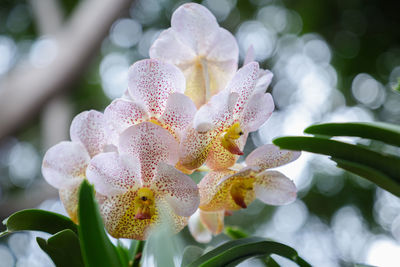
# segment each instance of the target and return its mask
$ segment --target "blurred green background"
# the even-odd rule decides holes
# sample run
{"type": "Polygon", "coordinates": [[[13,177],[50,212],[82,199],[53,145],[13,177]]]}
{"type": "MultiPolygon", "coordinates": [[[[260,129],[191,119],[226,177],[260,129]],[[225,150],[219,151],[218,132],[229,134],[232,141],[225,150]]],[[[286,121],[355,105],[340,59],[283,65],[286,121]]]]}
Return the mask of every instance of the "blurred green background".
{"type": "MultiPolygon", "coordinates": [[[[37,207],[63,212],[56,191],[44,182],[40,172],[41,159],[46,149],[60,141],[68,139],[69,125],[74,115],[86,109],[103,110],[111,100],[121,95],[126,87],[127,68],[135,61],[148,57],[148,49],[161,30],[169,27],[171,14],[183,1],[154,0],[114,1],[115,10],[105,8],[110,1],[42,0],[2,0],[0,5],[0,119],[0,220],[19,209],[37,207]],[[71,22],[78,22],[78,28],[87,29],[86,37],[75,33],[71,22]],[[70,65],[68,60],[75,56],[78,61],[70,65]],[[15,111],[5,107],[11,104],[15,111]],[[85,10],[84,5],[92,7],[85,10]]],[[[248,140],[246,153],[280,135],[301,134],[303,129],[312,123],[334,121],[383,121],[400,124],[400,95],[391,90],[400,76],[400,2],[372,0],[335,0],[329,1],[301,0],[205,0],[200,2],[211,10],[222,26],[232,32],[238,40],[242,61],[249,46],[253,44],[256,60],[275,74],[269,90],[275,99],[276,110],[270,120],[248,140]]],[[[272,238],[290,245],[315,266],[350,266],[354,262],[365,262],[382,266],[400,266],[400,200],[358,177],[339,170],[326,157],[304,154],[301,160],[280,169],[294,180],[299,189],[299,200],[287,206],[275,208],[255,202],[248,209],[237,212],[226,220],[226,224],[239,226],[248,233],[272,238]]],[[[51,266],[50,260],[41,254],[30,234],[16,234],[0,241],[0,266],[51,266]]],[[[400,155],[399,149],[376,142],[370,143],[363,140],[347,139],[390,153],[400,155]]],[[[195,243],[186,228],[181,234],[183,245],[195,243]]],[[[228,238],[220,234],[211,244],[216,244],[228,238]]],[[[256,266],[256,260],[242,265],[256,266]]],[[[284,267],[291,264],[278,258],[284,267]]]]}

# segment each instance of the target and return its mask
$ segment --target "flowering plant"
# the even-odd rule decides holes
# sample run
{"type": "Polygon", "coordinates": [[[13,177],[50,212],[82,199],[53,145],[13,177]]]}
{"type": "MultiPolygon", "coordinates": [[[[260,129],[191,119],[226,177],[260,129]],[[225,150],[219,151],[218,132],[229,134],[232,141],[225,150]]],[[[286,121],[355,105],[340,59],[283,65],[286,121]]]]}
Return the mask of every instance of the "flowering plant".
{"type": "MultiPolygon", "coordinates": [[[[128,71],[128,87],[124,94],[110,103],[103,112],[91,110],[80,113],[74,119],[70,128],[71,141],[64,141],[50,148],[44,156],[42,167],[43,176],[48,183],[59,190],[60,198],[70,218],[38,210],[27,210],[12,215],[7,221],[8,233],[20,230],[36,230],[45,231],[53,235],[47,240],[37,239],[40,246],[58,266],[66,263],[76,266],[138,266],[142,257],[144,242],[165,226],[172,234],[180,232],[186,225],[195,240],[200,243],[207,243],[224,230],[224,219],[238,210],[245,209],[256,199],[268,205],[286,205],[296,200],[297,192],[294,182],[277,170],[271,170],[300,158],[300,150],[322,153],[311,146],[301,147],[305,142],[291,143],[290,139],[275,139],[276,145],[266,144],[257,148],[241,160],[249,134],[258,130],[269,118],[274,109],[274,102],[267,90],[273,76],[270,71],[262,69],[251,57],[251,48],[242,67],[238,67],[239,48],[233,35],[219,26],[214,16],[204,6],[190,3],[181,6],[173,13],[170,28],[162,32],[150,48],[150,58],[135,62],[128,71]],[[129,249],[118,243],[113,245],[106,233],[114,238],[134,239],[129,249]],[[197,184],[192,178],[195,174],[203,175],[197,184]]],[[[225,244],[201,256],[190,259],[183,257],[181,265],[196,266],[218,266],[238,263],[250,257],[265,256],[268,263],[277,265],[269,254],[277,254],[288,258],[302,266],[310,266],[291,247],[261,238],[243,238],[225,244]]],[[[341,167],[363,174],[363,167],[351,165],[339,157],[345,154],[335,153],[335,159],[341,167]]],[[[395,176],[398,170],[397,159],[391,159],[384,176],[395,176]]],[[[246,236],[243,232],[229,228],[225,232],[233,238],[246,236]]],[[[398,188],[390,187],[386,177],[381,186],[397,193],[398,188]]],[[[358,164],[372,163],[368,156],[361,156],[358,164]]]]}

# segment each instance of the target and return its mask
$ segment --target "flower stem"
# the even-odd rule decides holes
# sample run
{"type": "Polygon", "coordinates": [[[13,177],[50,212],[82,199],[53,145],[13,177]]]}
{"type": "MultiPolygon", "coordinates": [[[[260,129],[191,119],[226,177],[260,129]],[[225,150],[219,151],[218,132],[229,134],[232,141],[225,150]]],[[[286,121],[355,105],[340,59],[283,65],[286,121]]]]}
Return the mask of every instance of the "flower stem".
{"type": "Polygon", "coordinates": [[[142,257],[142,253],[145,243],[145,241],[137,240],[139,241],[135,242],[135,246],[132,254],[133,258],[132,259],[129,263],[129,266],[132,267],[136,267],[140,266],[140,262],[142,257]]]}

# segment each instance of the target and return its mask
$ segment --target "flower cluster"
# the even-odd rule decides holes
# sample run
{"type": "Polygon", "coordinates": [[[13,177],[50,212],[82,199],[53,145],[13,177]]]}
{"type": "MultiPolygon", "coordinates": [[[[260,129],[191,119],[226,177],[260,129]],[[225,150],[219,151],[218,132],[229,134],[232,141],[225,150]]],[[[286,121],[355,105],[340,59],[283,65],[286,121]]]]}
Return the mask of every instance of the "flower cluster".
{"type": "Polygon", "coordinates": [[[298,157],[300,153],[281,150],[272,145],[265,145],[256,149],[246,157],[245,163],[237,163],[250,132],[256,131],[269,117],[273,111],[274,105],[271,95],[265,92],[272,78],[271,72],[259,68],[259,64],[247,57],[244,66],[238,70],[238,48],[235,38],[225,29],[220,28],[214,16],[204,6],[190,3],[181,6],[172,14],[171,28],[164,30],[150,48],[150,59],[138,61],[129,68],[127,92],[107,106],[103,113],[92,110],[78,114],[73,120],[70,130],[71,141],[62,142],[49,149],[43,159],[42,172],[45,179],[53,186],[59,189],[61,199],[70,217],[77,223],[77,199],[79,186],[85,178],[94,185],[101,213],[107,232],[117,238],[146,239],[152,228],[164,221],[170,222],[177,233],[189,223],[189,230],[199,242],[208,242],[212,235],[222,232],[224,216],[247,206],[256,198],[268,204],[277,205],[288,204],[296,198],[296,188],[292,181],[279,172],[266,170],[291,162],[298,157]],[[200,168],[209,170],[198,185],[189,175],[200,168]]]}

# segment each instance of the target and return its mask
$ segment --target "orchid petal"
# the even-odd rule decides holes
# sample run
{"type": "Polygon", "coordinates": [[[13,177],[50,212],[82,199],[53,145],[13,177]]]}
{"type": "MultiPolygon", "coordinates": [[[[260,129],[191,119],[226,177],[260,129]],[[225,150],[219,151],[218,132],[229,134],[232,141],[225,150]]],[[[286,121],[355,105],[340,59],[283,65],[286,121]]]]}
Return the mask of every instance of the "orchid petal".
{"type": "Polygon", "coordinates": [[[255,56],[253,55],[255,54],[254,47],[253,45],[250,45],[247,50],[245,56],[244,63],[243,61],[243,66],[246,65],[251,62],[254,61],[255,56]]]}
{"type": "Polygon", "coordinates": [[[227,86],[227,90],[231,92],[236,92],[239,96],[238,100],[238,104],[235,108],[235,113],[240,112],[245,104],[246,104],[248,99],[254,92],[255,87],[257,83],[259,72],[259,67],[258,63],[254,62],[250,62],[237,71],[235,75],[227,86]]]}
{"type": "Polygon", "coordinates": [[[159,163],[157,170],[157,174],[154,180],[152,181],[155,192],[156,191],[162,196],[171,207],[175,214],[182,216],[188,217],[194,213],[198,207],[199,203],[199,195],[197,185],[190,177],[180,172],[173,167],[164,163],[159,163]]]}
{"type": "Polygon", "coordinates": [[[204,105],[198,110],[196,114],[193,122],[194,126],[198,131],[211,130],[215,128],[222,127],[226,127],[230,126],[233,122],[233,116],[232,114],[236,104],[238,97],[238,93],[231,93],[225,90],[212,97],[208,103],[204,105]],[[203,125],[210,125],[210,129],[204,129],[203,125]]]}
{"type": "Polygon", "coordinates": [[[67,188],[63,188],[59,190],[59,193],[60,199],[66,211],[73,222],[77,224],[78,222],[78,213],[77,215],[78,206],[79,192],[80,186],[83,180],[81,179],[75,179],[75,180],[74,184],[73,184],[67,188]]]}
{"type": "Polygon", "coordinates": [[[293,161],[300,157],[301,153],[296,151],[283,150],[276,146],[271,144],[266,144],[256,149],[250,153],[247,157],[245,161],[248,166],[257,166],[264,170],[266,169],[278,167],[284,165],[293,161]]]}
{"type": "Polygon", "coordinates": [[[135,219],[135,198],[137,194],[137,191],[128,191],[122,195],[118,195],[107,197],[100,205],[100,210],[104,223],[106,229],[109,234],[116,238],[126,238],[140,240],[145,240],[154,226],[158,225],[162,219],[162,214],[168,214],[172,221],[173,230],[176,232],[180,231],[187,223],[188,219],[189,218],[178,216],[171,210],[168,210],[169,206],[164,203],[157,202],[156,207],[156,213],[149,219],[135,219]]]}
{"type": "Polygon", "coordinates": [[[217,172],[216,171],[212,171],[206,174],[202,179],[198,185],[199,189],[200,199],[200,206],[203,206],[208,204],[213,198],[217,193],[219,189],[218,188],[217,186],[220,182],[222,180],[226,177],[228,177],[233,174],[235,173],[235,171],[229,170],[226,170],[217,172]]]}
{"type": "Polygon", "coordinates": [[[239,51],[238,45],[234,36],[230,32],[223,28],[219,28],[216,37],[210,46],[211,48],[207,55],[207,60],[211,62],[229,62],[234,67],[230,69],[229,73],[233,76],[237,68],[238,59],[239,51]]]}
{"type": "Polygon", "coordinates": [[[295,184],[291,180],[281,173],[276,171],[265,171],[256,176],[256,179],[254,187],[256,197],[265,203],[271,205],[283,205],[288,204],[292,202],[296,199],[297,194],[297,190],[295,184]]]}
{"type": "Polygon", "coordinates": [[[119,140],[119,149],[120,153],[126,153],[138,158],[141,164],[141,178],[145,184],[151,181],[154,177],[158,163],[163,162],[174,166],[177,162],[179,157],[179,146],[175,139],[168,131],[153,123],[149,122],[144,122],[137,125],[132,126],[122,133],[119,140]]]}
{"type": "Polygon", "coordinates": [[[131,126],[142,122],[148,119],[147,113],[144,107],[139,104],[129,100],[120,98],[115,100],[108,106],[107,106],[104,112],[104,117],[106,121],[110,126],[110,128],[114,130],[117,134],[121,134],[124,130],[131,126]]]}
{"type": "Polygon", "coordinates": [[[85,176],[85,172],[90,160],[90,157],[85,148],[81,143],[63,141],[49,149],[44,156],[42,167],[42,172],[43,176],[48,183],[54,187],[59,189],[64,188],[68,188],[75,185],[77,180],[82,180],[85,176]]]}
{"type": "Polygon", "coordinates": [[[200,209],[198,209],[189,219],[188,224],[188,228],[191,234],[196,241],[200,243],[207,243],[211,241],[212,239],[212,234],[205,226],[201,221],[200,218],[200,209]]]}
{"type": "Polygon", "coordinates": [[[268,94],[262,93],[254,93],[249,99],[243,110],[240,115],[240,124],[243,130],[243,131],[250,132],[256,131],[264,122],[268,120],[272,113],[274,109],[274,103],[272,97],[268,92],[268,94]]]}
{"type": "Polygon", "coordinates": [[[94,184],[96,191],[106,196],[121,194],[128,190],[134,190],[141,186],[140,176],[141,172],[139,159],[133,156],[123,154],[119,155],[115,152],[111,152],[107,153],[103,153],[96,156],[92,159],[86,171],[87,179],[94,184]]]}
{"type": "Polygon", "coordinates": [[[189,3],[181,6],[173,13],[171,20],[171,27],[179,36],[180,40],[194,50],[199,55],[206,54],[210,48],[210,40],[213,40],[217,36],[219,27],[215,17],[208,9],[201,5],[193,3],[189,3]]]}
{"type": "Polygon", "coordinates": [[[193,60],[196,56],[195,51],[181,41],[179,39],[176,35],[176,32],[171,28],[163,31],[162,32],[150,48],[149,52],[150,58],[154,59],[155,58],[165,60],[173,64],[178,66],[189,62],[193,60]]]}
{"type": "Polygon", "coordinates": [[[107,144],[107,135],[105,123],[103,114],[99,112],[94,110],[85,111],[77,115],[73,120],[71,124],[70,131],[71,140],[75,142],[81,142],[85,146],[91,157],[103,151],[104,146],[107,144]]]}
{"type": "Polygon", "coordinates": [[[167,100],[170,94],[174,92],[179,92],[183,93],[185,89],[185,79],[182,72],[175,66],[156,59],[147,59],[136,62],[133,66],[130,67],[128,77],[129,77],[128,88],[130,95],[136,100],[143,103],[150,115],[158,118],[163,112],[166,106],[167,100]]]}
{"type": "Polygon", "coordinates": [[[196,108],[194,104],[191,99],[183,94],[179,93],[174,93],[169,96],[166,107],[165,111],[162,115],[159,120],[161,122],[169,127],[180,136],[183,131],[190,125],[193,119],[196,112],[196,108]]]}
{"type": "Polygon", "coordinates": [[[193,170],[199,167],[204,163],[207,158],[212,142],[218,133],[215,131],[211,131],[204,133],[200,133],[190,126],[184,133],[181,139],[179,151],[179,165],[189,170],[193,170]]]}
{"type": "Polygon", "coordinates": [[[216,235],[221,233],[224,227],[224,218],[225,210],[218,211],[214,212],[209,212],[200,210],[200,219],[201,221],[212,234],[216,235]]]}
{"type": "Polygon", "coordinates": [[[268,70],[260,69],[258,75],[258,77],[254,91],[254,92],[258,92],[265,93],[267,88],[270,84],[272,80],[273,76],[273,74],[272,72],[268,70]]]}
{"type": "MultiPolygon", "coordinates": [[[[232,153],[222,146],[219,138],[216,138],[212,144],[207,157],[206,161],[206,165],[211,169],[215,171],[219,171],[230,167],[234,165],[239,157],[237,154],[232,153]]],[[[245,144],[249,134],[245,133],[234,141],[240,151],[243,150],[245,144]]]]}

